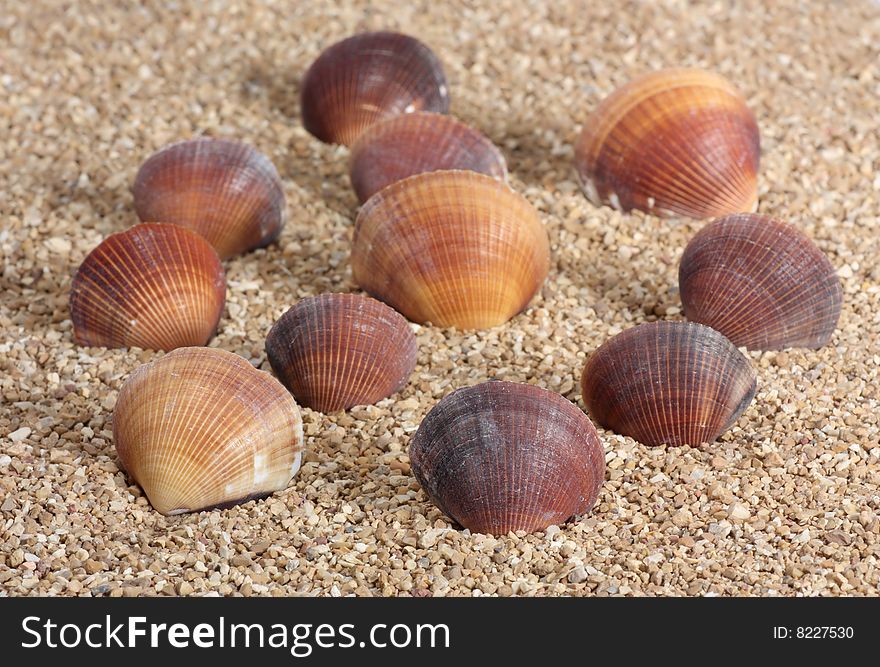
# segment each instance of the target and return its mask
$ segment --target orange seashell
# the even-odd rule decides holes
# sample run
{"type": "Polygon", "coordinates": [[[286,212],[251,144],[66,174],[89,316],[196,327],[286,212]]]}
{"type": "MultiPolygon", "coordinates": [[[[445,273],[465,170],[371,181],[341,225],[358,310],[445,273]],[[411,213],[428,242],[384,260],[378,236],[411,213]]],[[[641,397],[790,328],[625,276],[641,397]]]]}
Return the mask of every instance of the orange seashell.
{"type": "Polygon", "coordinates": [[[304,299],[288,310],[273,326],[266,341],[266,352],[273,369],[302,405],[324,412],[344,410],[357,405],[373,404],[400,390],[406,383],[416,364],[417,344],[408,322],[398,313],[383,303],[369,297],[352,294],[325,294],[304,299]]]}
{"type": "Polygon", "coordinates": [[[122,387],[113,416],[113,438],[122,466],[144,490],[153,507],[162,514],[170,515],[228,506],[264,496],[285,488],[299,469],[303,450],[303,425],[297,404],[281,384],[268,373],[257,370],[244,359],[226,351],[208,348],[183,348],[136,369],[122,387]]]}
{"type": "Polygon", "coordinates": [[[749,405],[756,391],[756,375],[748,359],[723,335],[704,325],[682,322],[653,322],[628,329],[603,344],[589,359],[584,369],[581,382],[583,398],[590,415],[603,427],[633,438],[646,445],[695,445],[713,441],[730,428],[749,405]]]}
{"type": "Polygon", "coordinates": [[[669,69],[650,73],[635,79],[606,98],[586,122],[575,149],[575,162],[586,196],[597,205],[607,204],[624,211],[636,209],[659,215],[682,215],[703,218],[753,210],[757,202],[757,174],[760,157],[760,138],[756,122],[744,99],[731,83],[719,75],[698,69],[669,69]]]}
{"type": "Polygon", "coordinates": [[[684,312],[690,320],[708,325],[725,335],[736,345],[751,349],[774,350],[790,347],[820,348],[829,341],[837,325],[842,305],[842,288],[832,263],[802,231],[787,223],[764,215],[738,214],[716,220],[697,233],[686,248],[680,264],[679,283],[684,312]]]}
{"type": "Polygon", "coordinates": [[[226,285],[223,268],[217,255],[205,239],[191,230],[173,224],[143,223],[108,237],[85,258],[73,279],[70,297],[70,309],[76,344],[87,346],[137,347],[167,351],[177,347],[206,344],[216,330],[225,302],[226,285]]]}
{"type": "Polygon", "coordinates": [[[303,123],[305,129],[323,142],[351,145],[368,126],[384,118],[421,110],[446,113],[450,107],[446,78],[440,61],[426,45],[411,36],[392,32],[368,32],[355,35],[329,46],[311,65],[304,78],[301,96],[303,123]]]}
{"type": "Polygon", "coordinates": [[[530,203],[503,183],[488,176],[466,171],[435,171],[416,175],[392,184],[373,196],[361,209],[356,221],[352,253],[353,278],[362,288],[416,322],[467,329],[492,327],[503,323],[526,308],[545,280],[549,269],[549,242],[537,213],[530,203]]]}
{"type": "Polygon", "coordinates": [[[499,535],[514,531],[537,531],[585,513],[595,504],[604,478],[605,454],[595,428],[582,411],[558,394],[531,385],[493,381],[457,390],[446,396],[430,411],[411,440],[409,451],[413,474],[433,502],[458,524],[475,532],[499,535]]]}
{"type": "Polygon", "coordinates": [[[386,186],[415,174],[439,170],[468,170],[483,173],[503,181],[507,178],[506,163],[502,154],[490,140],[476,130],[448,115],[426,112],[416,112],[395,117],[376,123],[366,130],[352,147],[349,172],[352,185],[361,203],[386,186]]]}
{"type": "Polygon", "coordinates": [[[189,227],[203,235],[213,246],[223,260],[252,249],[266,246],[277,238],[284,224],[285,200],[279,175],[271,161],[251,146],[233,141],[205,137],[171,144],[151,156],[138,171],[133,188],[135,207],[140,220],[170,222],[189,227]]]}

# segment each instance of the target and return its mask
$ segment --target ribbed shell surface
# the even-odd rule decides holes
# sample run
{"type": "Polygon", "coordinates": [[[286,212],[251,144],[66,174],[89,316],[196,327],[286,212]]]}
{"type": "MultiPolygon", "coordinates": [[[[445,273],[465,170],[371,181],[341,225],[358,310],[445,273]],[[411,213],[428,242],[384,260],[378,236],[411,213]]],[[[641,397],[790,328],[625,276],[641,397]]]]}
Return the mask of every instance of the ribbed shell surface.
{"type": "Polygon", "coordinates": [[[151,156],[138,171],[133,188],[135,208],[140,220],[170,222],[190,227],[205,237],[223,259],[269,244],[278,236],[284,224],[285,200],[279,174],[269,158],[248,145],[233,141],[205,137],[171,144],[151,156]]]}
{"type": "Polygon", "coordinates": [[[383,303],[369,297],[352,294],[326,294],[304,299],[287,311],[273,326],[266,340],[267,355],[274,371],[291,391],[301,405],[325,412],[344,410],[354,406],[372,404],[396,392],[405,385],[416,364],[417,350],[416,340],[408,322],[398,313],[383,303]]]}
{"type": "Polygon", "coordinates": [[[830,261],[802,231],[787,223],[764,215],[742,214],[725,217],[711,223],[698,232],[686,247],[680,264],[679,282],[684,311],[688,319],[708,325],[724,334],[736,345],[761,350],[773,350],[791,347],[819,348],[828,343],[836,327],[842,304],[842,286],[830,261]]]}
{"type": "Polygon", "coordinates": [[[493,381],[455,391],[443,398],[426,416],[410,443],[409,452],[413,473],[431,500],[446,514],[462,526],[476,532],[499,535],[514,531],[537,531],[585,513],[595,504],[604,479],[605,463],[604,449],[591,422],[581,410],[558,394],[530,385],[493,381]]]}
{"type": "Polygon", "coordinates": [[[699,324],[680,322],[653,322],[628,329],[603,344],[589,359],[584,369],[581,382],[583,399],[590,415],[603,427],[633,438],[646,445],[695,445],[712,442],[733,425],[750,403],[756,391],[756,375],[749,361],[733,344],[717,331],[699,324]]]}
{"type": "Polygon", "coordinates": [[[507,174],[506,163],[499,149],[487,138],[476,130],[448,115],[426,112],[414,112],[385,120],[375,124],[366,130],[352,147],[349,172],[352,185],[360,201],[364,202],[377,192],[390,184],[416,174],[435,170],[469,170],[485,174],[506,181],[507,174]]]}
{"type": "Polygon", "coordinates": [[[87,346],[136,347],[166,351],[177,347],[205,345],[216,330],[225,303],[226,283],[223,269],[217,254],[205,239],[191,230],[173,224],[143,223],[108,237],[87,256],[73,278],[69,303],[76,343],[87,346]]]}
{"type": "Polygon", "coordinates": [[[135,370],[121,389],[113,417],[113,438],[119,458],[126,470],[142,488],[156,511],[169,515],[229,505],[260,497],[285,488],[300,466],[303,447],[303,423],[295,400],[274,377],[251,366],[245,359],[225,351],[208,348],[182,348],[135,370]]]}
{"type": "Polygon", "coordinates": [[[392,32],[369,32],[352,36],[330,46],[311,65],[304,78],[301,95],[303,126],[323,142],[351,145],[368,126],[383,118],[420,110],[447,113],[449,106],[448,88],[442,65],[436,56],[425,44],[410,36],[392,32]]]}
{"type": "Polygon", "coordinates": [[[698,69],[671,69],[653,72],[633,80],[607,97],[587,120],[575,148],[575,162],[586,196],[597,205],[607,204],[624,211],[636,209],[660,215],[682,215],[703,218],[753,210],[757,201],[757,175],[760,158],[760,139],[756,121],[740,93],[724,77],[698,69]]]}
{"type": "Polygon", "coordinates": [[[367,292],[392,306],[412,321],[465,329],[498,326],[525,309],[541,286],[549,270],[549,240],[536,211],[526,199],[501,182],[486,175],[463,171],[436,171],[417,175],[392,184],[375,195],[361,208],[356,221],[352,252],[353,279],[367,292]]]}

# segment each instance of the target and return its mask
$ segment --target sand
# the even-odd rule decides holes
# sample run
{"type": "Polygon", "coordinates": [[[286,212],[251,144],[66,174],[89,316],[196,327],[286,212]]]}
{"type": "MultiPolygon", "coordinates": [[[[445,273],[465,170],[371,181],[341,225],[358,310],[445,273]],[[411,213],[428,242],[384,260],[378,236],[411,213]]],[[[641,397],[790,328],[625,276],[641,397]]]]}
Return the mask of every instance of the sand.
{"type": "Polygon", "coordinates": [[[335,0],[181,3],[44,2],[3,2],[0,23],[0,246],[4,258],[0,288],[0,595],[435,595],[872,595],[880,582],[880,411],[880,266],[880,7],[870,2],[833,3],[543,2],[339,2],[335,0]],[[76,347],[67,306],[71,278],[80,262],[103,238],[136,222],[130,188],[139,163],[168,141],[204,134],[247,140],[273,159],[282,175],[289,219],[277,245],[227,261],[228,304],[212,346],[235,352],[268,371],[263,342],[273,321],[299,298],[328,291],[354,291],[348,257],[356,200],[347,180],[348,149],[321,144],[300,126],[298,92],[302,73],[322,48],[356,31],[383,28],[406,31],[428,42],[446,66],[455,115],[485,132],[506,154],[513,186],[537,206],[552,242],[551,276],[529,309],[504,326],[476,333],[417,326],[420,361],[407,388],[378,405],[327,416],[304,408],[307,456],[289,489],[231,509],[167,518],[152,510],[142,492],[119,470],[112,442],[111,415],[120,386],[132,370],[161,352],[76,347]],[[410,474],[406,444],[428,410],[451,389],[492,378],[529,382],[561,393],[583,408],[578,381],[587,355],[624,327],[657,319],[681,319],[676,266],[686,242],[704,223],[596,208],[579,192],[572,164],[573,143],[586,116],[605,95],[640,72],[669,65],[706,66],[730,78],[745,94],[761,128],[760,211],[794,221],[827,253],[843,280],[844,306],[837,333],[823,350],[747,353],[759,373],[756,399],[731,430],[710,446],[652,447],[600,430],[609,468],[597,505],[586,518],[530,535],[485,536],[460,531],[430,503],[410,474]]]}

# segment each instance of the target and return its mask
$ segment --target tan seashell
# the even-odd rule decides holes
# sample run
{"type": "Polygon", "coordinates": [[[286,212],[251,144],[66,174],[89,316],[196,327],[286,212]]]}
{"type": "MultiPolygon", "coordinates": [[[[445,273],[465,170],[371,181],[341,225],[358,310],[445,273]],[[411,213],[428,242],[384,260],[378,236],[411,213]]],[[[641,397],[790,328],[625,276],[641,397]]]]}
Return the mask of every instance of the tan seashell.
{"type": "Polygon", "coordinates": [[[448,115],[426,112],[415,112],[384,120],[369,127],[352,147],[349,172],[352,185],[361,203],[390,184],[416,174],[435,170],[466,170],[480,172],[503,181],[507,178],[506,162],[498,148],[487,138],[476,130],[448,115]]]}
{"type": "Polygon", "coordinates": [[[303,124],[308,131],[323,142],[351,145],[368,126],[381,119],[420,110],[446,113],[450,107],[446,78],[440,61],[426,45],[411,36],[392,32],[368,32],[355,35],[334,44],[321,53],[308,70],[303,81],[301,96],[303,124]]]}
{"type": "Polygon", "coordinates": [[[686,247],[680,264],[679,283],[684,312],[690,320],[708,325],[725,335],[736,345],[751,349],[772,350],[794,347],[819,348],[829,341],[836,327],[842,304],[842,287],[832,264],[816,245],[796,227],[768,216],[755,214],[739,214],[725,217],[711,223],[698,232],[686,247]]]}
{"type": "Polygon", "coordinates": [[[723,335],[704,325],[682,322],[653,322],[628,329],[603,344],[589,359],[584,369],[581,382],[583,398],[590,415],[603,427],[633,438],[646,445],[696,445],[713,441],[730,428],[749,405],[756,391],[756,375],[748,359],[723,335]]]}
{"type": "Polygon", "coordinates": [[[585,513],[595,504],[604,478],[605,466],[604,449],[591,422],[581,410],[558,394],[531,385],[492,381],[467,388],[459,389],[444,397],[428,414],[411,440],[409,451],[413,474],[433,502],[460,525],[473,531],[500,535],[515,531],[537,531],[585,513]]]}
{"type": "Polygon", "coordinates": [[[667,69],[643,75],[619,89],[604,100],[586,122],[575,149],[575,162],[586,196],[597,205],[607,204],[624,211],[636,209],[660,215],[682,215],[703,218],[754,210],[757,202],[757,174],[760,157],[760,138],[756,122],[744,99],[731,83],[719,75],[699,69],[667,69]]]}
{"type": "Polygon", "coordinates": [[[84,346],[133,347],[161,350],[206,344],[216,330],[225,302],[226,284],[222,264],[210,244],[194,231],[173,224],[143,223],[108,237],[85,258],[73,279],[70,297],[70,309],[76,343],[84,346]]]}
{"type": "Polygon", "coordinates": [[[223,260],[252,249],[266,246],[277,238],[284,224],[285,200],[278,172],[270,160],[251,146],[234,141],[202,137],[169,145],[152,155],[139,169],[133,186],[134,202],[138,216],[143,222],[155,221],[170,222],[189,227],[203,235],[213,246],[223,260]]]}
{"type": "Polygon", "coordinates": [[[344,410],[357,405],[373,404],[400,390],[406,383],[416,364],[417,348],[415,337],[407,321],[390,307],[369,297],[352,294],[325,294],[304,299],[288,310],[273,326],[266,340],[266,352],[272,367],[301,405],[325,412],[344,410]]]}
{"type": "Polygon", "coordinates": [[[416,175],[390,185],[372,197],[361,209],[356,221],[352,253],[353,279],[366,291],[393,307],[414,322],[462,328],[485,328],[502,324],[526,308],[541,286],[549,270],[549,241],[536,211],[526,199],[501,182],[486,175],[465,171],[436,171],[416,175]]]}
{"type": "Polygon", "coordinates": [[[303,450],[303,425],[295,400],[274,377],[251,366],[246,360],[229,352],[208,348],[183,348],[136,369],[121,388],[113,418],[113,437],[120,461],[132,478],[141,486],[155,509],[166,516],[226,506],[265,496],[285,488],[299,469],[303,450]]]}

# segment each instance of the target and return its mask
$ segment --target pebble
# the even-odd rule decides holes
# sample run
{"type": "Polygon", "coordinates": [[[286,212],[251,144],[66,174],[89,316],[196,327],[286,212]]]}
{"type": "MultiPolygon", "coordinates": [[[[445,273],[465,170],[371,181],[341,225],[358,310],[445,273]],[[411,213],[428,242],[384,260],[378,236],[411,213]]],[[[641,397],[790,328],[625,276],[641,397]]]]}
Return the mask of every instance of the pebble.
{"type": "Polygon", "coordinates": [[[9,439],[14,443],[20,442],[28,438],[32,432],[32,429],[28,427],[22,427],[8,434],[9,439]]]}

